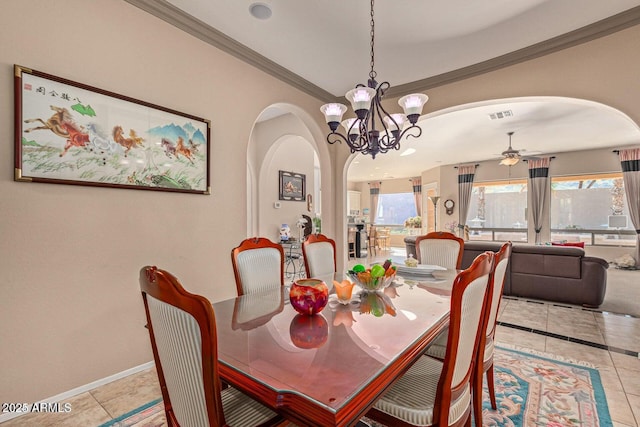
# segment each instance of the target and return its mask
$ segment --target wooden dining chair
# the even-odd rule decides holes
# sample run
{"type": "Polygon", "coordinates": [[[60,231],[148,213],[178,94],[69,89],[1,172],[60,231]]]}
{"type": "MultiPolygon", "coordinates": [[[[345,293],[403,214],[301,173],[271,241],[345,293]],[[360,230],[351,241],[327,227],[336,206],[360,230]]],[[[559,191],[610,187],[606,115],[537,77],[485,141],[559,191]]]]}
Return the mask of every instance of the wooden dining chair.
{"type": "Polygon", "coordinates": [[[374,405],[367,416],[386,425],[401,426],[471,426],[472,395],[471,386],[473,370],[483,325],[482,317],[494,256],[492,252],[485,252],[477,257],[469,268],[459,273],[453,282],[451,298],[450,323],[448,330],[448,342],[445,359],[442,361],[428,356],[420,357],[391,387],[374,405]]]}
{"type": "MultiPolygon", "coordinates": [[[[484,333],[480,338],[478,349],[477,363],[475,367],[473,378],[473,401],[474,419],[477,426],[482,425],[482,390],[484,374],[486,372],[490,399],[493,410],[497,409],[494,386],[493,358],[495,345],[494,339],[497,322],[497,315],[502,297],[507,266],[510,258],[512,243],[507,241],[494,256],[494,262],[485,303],[485,311],[483,315],[484,333]]],[[[447,334],[443,332],[427,349],[425,354],[441,360],[445,358],[447,343],[447,334]]]]}
{"type": "Polygon", "coordinates": [[[493,271],[491,277],[490,292],[487,296],[488,300],[485,304],[486,309],[484,333],[481,337],[478,349],[478,354],[473,386],[474,400],[474,418],[477,426],[482,425],[482,390],[484,374],[486,373],[488,390],[492,409],[496,410],[497,407],[494,384],[494,362],[495,336],[498,312],[502,297],[507,267],[510,259],[512,244],[510,241],[503,244],[500,250],[495,254],[493,271]]]}
{"type": "Polygon", "coordinates": [[[302,248],[305,268],[307,277],[318,277],[330,275],[336,272],[336,246],[335,241],[322,234],[311,234],[303,243],[302,248]]]}
{"type": "Polygon", "coordinates": [[[156,267],[146,266],[140,270],[140,285],[155,363],[161,390],[168,427],[272,426],[282,424],[283,418],[247,395],[231,387],[223,388],[218,369],[217,336],[214,311],[210,302],[204,297],[187,292],[173,275],[156,267]]]}
{"type": "Polygon", "coordinates": [[[242,295],[281,286],[284,286],[284,266],[285,256],[282,246],[266,238],[260,237],[254,237],[242,241],[238,247],[231,250],[231,257],[237,289],[238,295],[242,295]]]}
{"type": "Polygon", "coordinates": [[[378,247],[381,251],[388,251],[390,248],[391,239],[390,228],[382,228],[377,230],[377,234],[375,239],[378,247]]]}
{"type": "Polygon", "coordinates": [[[417,237],[415,242],[417,258],[420,264],[436,265],[444,267],[448,269],[460,269],[462,261],[464,246],[464,240],[448,232],[433,232],[417,237]]]}
{"type": "Polygon", "coordinates": [[[352,228],[348,228],[348,236],[347,240],[348,244],[348,257],[349,259],[354,258],[356,258],[356,247],[357,229],[352,228]]]}

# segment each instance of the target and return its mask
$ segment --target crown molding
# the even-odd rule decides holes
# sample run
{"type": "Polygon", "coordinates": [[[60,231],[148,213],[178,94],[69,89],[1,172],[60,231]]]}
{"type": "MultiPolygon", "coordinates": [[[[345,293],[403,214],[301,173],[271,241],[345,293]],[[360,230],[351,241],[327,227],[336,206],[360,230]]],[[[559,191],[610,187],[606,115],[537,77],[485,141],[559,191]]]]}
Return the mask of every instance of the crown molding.
{"type": "Polygon", "coordinates": [[[290,85],[324,102],[335,102],[336,97],[327,91],[317,86],[305,79],[283,67],[199,20],[177,8],[165,0],[125,0],[126,2],[143,10],[201,40],[269,74],[290,85]]]}
{"type": "MultiPolygon", "coordinates": [[[[619,31],[640,24],[640,6],[638,6],[565,34],[492,59],[421,80],[391,87],[387,93],[387,97],[397,97],[416,92],[423,92],[432,88],[462,80],[510,66],[578,45],[619,31]]],[[[124,0],[129,3],[213,46],[218,48],[300,90],[324,102],[335,102],[344,98],[336,96],[283,67],[174,6],[165,0],[124,0]]]]}

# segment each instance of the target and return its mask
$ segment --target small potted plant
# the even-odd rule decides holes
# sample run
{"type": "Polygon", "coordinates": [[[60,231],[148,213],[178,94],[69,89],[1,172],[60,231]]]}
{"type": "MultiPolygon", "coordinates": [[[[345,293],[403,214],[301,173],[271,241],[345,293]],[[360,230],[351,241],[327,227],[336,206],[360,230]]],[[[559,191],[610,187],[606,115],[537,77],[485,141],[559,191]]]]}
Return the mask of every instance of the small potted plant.
{"type": "Polygon", "coordinates": [[[422,227],[422,223],[421,216],[417,216],[413,217],[410,217],[405,220],[404,225],[405,227],[410,228],[420,228],[422,227]]]}

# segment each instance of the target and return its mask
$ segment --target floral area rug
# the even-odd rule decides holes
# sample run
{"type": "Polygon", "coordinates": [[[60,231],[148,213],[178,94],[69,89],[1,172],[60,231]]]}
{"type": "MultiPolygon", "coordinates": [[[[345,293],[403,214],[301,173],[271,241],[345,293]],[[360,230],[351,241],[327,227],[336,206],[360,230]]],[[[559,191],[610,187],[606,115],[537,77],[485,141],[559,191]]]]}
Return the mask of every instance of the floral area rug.
{"type": "MultiPolygon", "coordinates": [[[[526,427],[542,426],[551,427],[567,427],[571,426],[592,427],[613,427],[599,373],[593,366],[583,362],[568,361],[553,355],[523,349],[496,347],[494,355],[494,369],[497,410],[491,408],[486,382],[483,388],[483,426],[526,427]]],[[[380,424],[369,420],[364,420],[373,427],[385,427],[380,424]]]]}
{"type": "MultiPolygon", "coordinates": [[[[594,367],[582,362],[568,361],[549,354],[514,348],[497,347],[494,357],[497,410],[491,409],[486,383],[483,392],[483,426],[528,427],[538,426],[555,427],[579,426],[584,427],[613,427],[599,373],[594,367]]],[[[152,402],[100,426],[101,427],[160,427],[166,425],[162,400],[152,402]]],[[[385,427],[380,424],[365,418],[363,422],[373,427],[385,427]]]]}

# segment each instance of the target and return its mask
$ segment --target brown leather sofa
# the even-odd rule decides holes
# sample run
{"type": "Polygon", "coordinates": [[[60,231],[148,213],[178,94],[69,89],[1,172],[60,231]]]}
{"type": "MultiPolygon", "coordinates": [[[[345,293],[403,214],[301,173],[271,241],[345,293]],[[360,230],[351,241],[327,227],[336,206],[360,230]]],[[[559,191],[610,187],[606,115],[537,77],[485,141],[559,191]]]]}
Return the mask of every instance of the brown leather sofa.
{"type": "MultiPolygon", "coordinates": [[[[584,250],[576,247],[568,247],[521,244],[514,244],[510,261],[507,269],[503,294],[513,296],[559,302],[590,307],[597,307],[603,302],[606,290],[608,262],[600,258],[585,256],[584,250]]],[[[485,251],[498,251],[502,243],[492,242],[465,241],[462,268],[467,268],[476,256],[485,251]]],[[[409,236],[404,239],[407,252],[417,258],[415,247],[415,236],[409,236]]]]}

